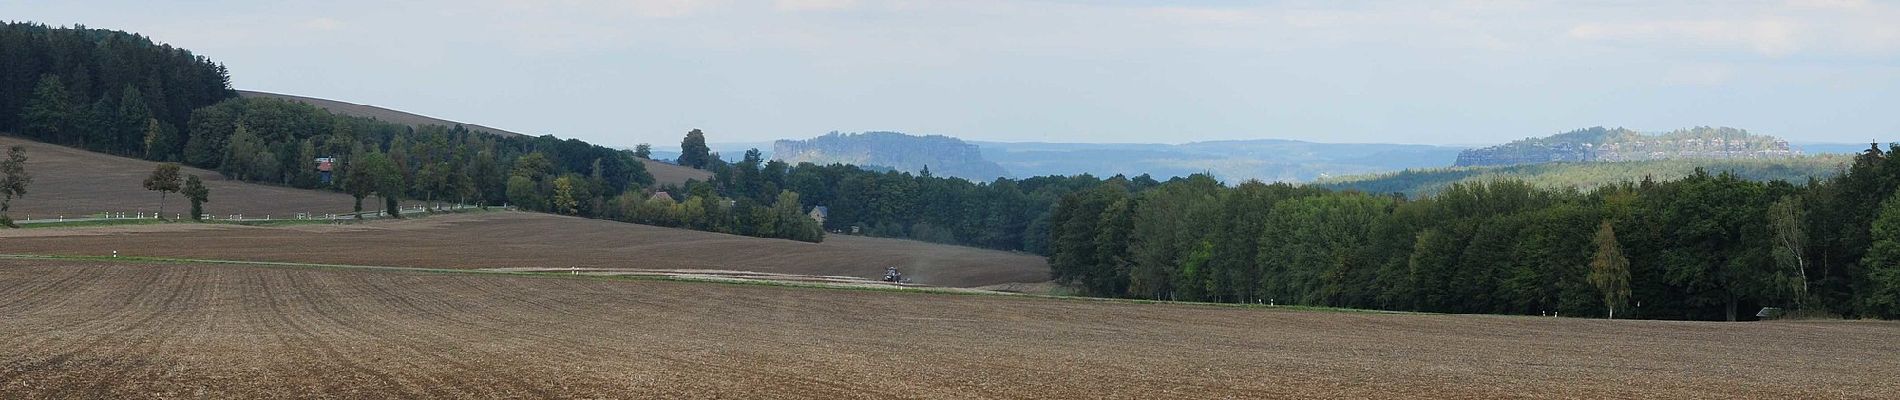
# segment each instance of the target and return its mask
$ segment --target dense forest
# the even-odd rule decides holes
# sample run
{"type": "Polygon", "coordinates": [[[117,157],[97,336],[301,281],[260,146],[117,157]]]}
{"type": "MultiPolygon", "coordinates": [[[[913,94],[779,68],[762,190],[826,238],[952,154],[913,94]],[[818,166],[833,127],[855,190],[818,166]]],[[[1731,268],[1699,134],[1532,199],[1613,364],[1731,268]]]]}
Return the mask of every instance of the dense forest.
{"type": "MultiPolygon", "coordinates": [[[[843,164],[816,165],[805,161],[794,166],[782,160],[765,160],[758,149],[749,150],[738,162],[726,163],[716,155],[695,155],[690,145],[683,158],[711,158],[707,166],[714,174],[711,182],[689,182],[684,188],[664,187],[667,192],[731,198],[738,204],[770,204],[784,191],[795,193],[803,211],[825,206],[829,211],[822,227],[828,231],[999,249],[1046,253],[1047,222],[1052,206],[1066,194],[1099,184],[1102,180],[1088,175],[1036,177],[1018,180],[1000,178],[990,182],[974,182],[963,178],[935,176],[927,167],[917,174],[843,164]]],[[[1158,183],[1143,176],[1141,181],[1158,183]]]]}
{"type": "Polygon", "coordinates": [[[1648,177],[1654,180],[1675,180],[1690,176],[1698,167],[1712,173],[1728,172],[1744,179],[1759,181],[1783,180],[1802,181],[1809,177],[1832,177],[1844,165],[1852,161],[1851,154],[1819,154],[1779,159],[1676,159],[1610,162],[1561,162],[1504,166],[1409,169],[1397,172],[1319,180],[1314,185],[1337,190],[1352,190],[1369,193],[1400,193],[1414,197],[1437,193],[1456,183],[1473,183],[1509,180],[1521,180],[1543,188],[1573,187],[1584,191],[1641,177],[1648,177]]]}
{"type": "Polygon", "coordinates": [[[33,23],[13,22],[0,24],[0,95],[0,132],[13,132],[32,139],[119,155],[142,156],[149,141],[176,141],[194,110],[235,96],[224,67],[192,52],[161,44],[135,34],[82,27],[56,28],[33,23]]]}
{"type": "Polygon", "coordinates": [[[1244,183],[1230,188],[1202,175],[1151,186],[1117,178],[1062,198],[1048,222],[1053,277],[1096,296],[1325,306],[1466,313],[1541,314],[1706,320],[1746,318],[1758,305],[1837,315],[1892,318],[1900,315],[1900,199],[1894,199],[1900,175],[1899,145],[1883,151],[1877,146],[1856,157],[1843,174],[1825,180],[1760,182],[1698,170],[1679,180],[1628,182],[1588,190],[1540,188],[1515,180],[1455,184],[1434,196],[1421,199],[1282,184],[1244,183]]]}

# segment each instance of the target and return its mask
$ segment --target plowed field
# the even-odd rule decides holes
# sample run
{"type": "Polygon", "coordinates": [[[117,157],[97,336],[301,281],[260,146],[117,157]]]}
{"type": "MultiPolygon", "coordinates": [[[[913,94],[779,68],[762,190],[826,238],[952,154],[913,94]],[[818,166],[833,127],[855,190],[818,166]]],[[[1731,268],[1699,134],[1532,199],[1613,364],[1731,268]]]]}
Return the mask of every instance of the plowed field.
{"type": "Polygon", "coordinates": [[[1481,398],[1526,397],[1611,398],[1889,398],[1900,391],[1900,325],[1860,322],[1739,324],[1324,312],[1208,306],[792,288],[747,285],[295,268],[0,259],[0,397],[17,398],[629,398],[650,397],[799,398],[1481,398]]]}
{"type": "Polygon", "coordinates": [[[125,255],[140,256],[470,269],[523,267],[568,268],[702,269],[879,278],[887,266],[896,266],[917,283],[942,286],[972,287],[1017,282],[1047,282],[1050,273],[1042,256],[900,240],[830,234],[822,244],[757,238],[525,212],[489,212],[435,216],[399,221],[374,221],[360,224],[269,227],[196,224],[145,225],[96,228],[53,228],[0,230],[0,253],[79,255],[107,255],[116,250],[125,255]]]}

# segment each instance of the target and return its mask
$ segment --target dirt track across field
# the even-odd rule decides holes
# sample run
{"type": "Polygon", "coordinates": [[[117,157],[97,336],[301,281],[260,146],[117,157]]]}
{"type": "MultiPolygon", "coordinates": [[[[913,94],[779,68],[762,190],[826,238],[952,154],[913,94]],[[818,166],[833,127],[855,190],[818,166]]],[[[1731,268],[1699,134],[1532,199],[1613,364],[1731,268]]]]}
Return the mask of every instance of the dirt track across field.
{"type": "Polygon", "coordinates": [[[1330,397],[1379,398],[1878,398],[1900,393],[1900,324],[1878,322],[1711,323],[1325,312],[1209,306],[815,289],[721,284],[294,268],[0,259],[0,384],[0,393],[23,398],[493,398],[1297,398],[1330,397]]]}
{"type": "Polygon", "coordinates": [[[765,239],[526,212],[487,212],[435,216],[399,221],[375,221],[359,224],[270,227],[194,224],[172,224],[107,227],[0,230],[0,254],[108,255],[115,250],[126,256],[140,256],[470,269],[519,267],[571,268],[700,269],[880,278],[887,266],[896,266],[916,283],[940,286],[972,287],[1007,283],[1048,281],[1050,275],[1044,258],[1035,255],[908,241],[832,234],[819,244],[775,239],[765,239]]]}

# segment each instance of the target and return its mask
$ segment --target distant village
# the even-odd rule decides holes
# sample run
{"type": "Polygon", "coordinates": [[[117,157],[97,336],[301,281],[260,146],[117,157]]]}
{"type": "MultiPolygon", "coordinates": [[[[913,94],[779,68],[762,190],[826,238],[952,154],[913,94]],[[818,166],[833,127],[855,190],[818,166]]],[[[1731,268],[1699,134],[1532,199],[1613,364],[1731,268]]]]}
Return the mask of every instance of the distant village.
{"type": "Polygon", "coordinates": [[[1784,140],[1766,136],[1747,136],[1743,137],[1698,137],[1682,138],[1652,137],[1639,140],[1612,141],[1607,143],[1526,141],[1469,150],[1460,153],[1454,166],[1494,166],[1557,162],[1606,162],[1672,159],[1769,159],[1795,157],[1803,154],[1784,140]]]}

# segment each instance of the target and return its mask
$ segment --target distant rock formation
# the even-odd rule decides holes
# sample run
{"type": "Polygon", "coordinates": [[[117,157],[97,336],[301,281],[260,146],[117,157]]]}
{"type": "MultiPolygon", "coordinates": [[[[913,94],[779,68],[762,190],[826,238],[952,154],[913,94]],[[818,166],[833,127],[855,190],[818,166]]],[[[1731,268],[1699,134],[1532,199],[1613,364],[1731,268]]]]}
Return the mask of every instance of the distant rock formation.
{"type": "Polygon", "coordinates": [[[1621,128],[1594,127],[1546,137],[1521,140],[1501,145],[1467,150],[1460,153],[1454,166],[1496,166],[1559,162],[1604,162],[1694,158],[1699,159],[1771,159],[1798,156],[1800,152],[1790,147],[1787,141],[1772,136],[1752,134],[1743,129],[1699,127],[1652,135],[1621,128]]]}
{"type": "Polygon", "coordinates": [[[978,181],[987,181],[1010,176],[1004,168],[994,162],[984,159],[979,147],[956,138],[938,135],[917,136],[894,132],[871,132],[847,134],[833,133],[806,140],[779,140],[774,143],[773,158],[794,164],[805,162],[820,164],[838,163],[865,166],[880,166],[918,174],[927,169],[932,175],[957,177],[978,181]]]}

